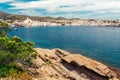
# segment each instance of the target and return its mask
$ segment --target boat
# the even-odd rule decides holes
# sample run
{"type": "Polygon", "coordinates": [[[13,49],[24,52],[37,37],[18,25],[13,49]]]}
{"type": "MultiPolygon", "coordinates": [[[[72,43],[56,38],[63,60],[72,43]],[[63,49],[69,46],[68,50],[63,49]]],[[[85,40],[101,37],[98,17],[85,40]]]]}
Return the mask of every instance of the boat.
{"type": "Polygon", "coordinates": [[[13,28],[14,31],[18,31],[18,29],[17,28],[13,28]]]}

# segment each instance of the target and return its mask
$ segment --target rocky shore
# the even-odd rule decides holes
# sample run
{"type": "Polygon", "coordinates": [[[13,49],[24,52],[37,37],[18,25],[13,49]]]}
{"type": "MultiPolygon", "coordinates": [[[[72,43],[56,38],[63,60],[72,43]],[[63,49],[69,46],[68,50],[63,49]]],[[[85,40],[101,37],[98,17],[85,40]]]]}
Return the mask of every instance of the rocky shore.
{"type": "Polygon", "coordinates": [[[25,64],[20,64],[22,69],[26,69],[31,75],[35,77],[35,79],[33,80],[120,80],[120,75],[119,71],[118,71],[107,66],[101,63],[96,61],[83,56],[78,54],[74,54],[64,51],[60,49],[53,49],[51,50],[47,49],[35,48],[35,49],[38,54],[38,55],[34,61],[32,65],[28,66],[24,65],[25,64]]]}

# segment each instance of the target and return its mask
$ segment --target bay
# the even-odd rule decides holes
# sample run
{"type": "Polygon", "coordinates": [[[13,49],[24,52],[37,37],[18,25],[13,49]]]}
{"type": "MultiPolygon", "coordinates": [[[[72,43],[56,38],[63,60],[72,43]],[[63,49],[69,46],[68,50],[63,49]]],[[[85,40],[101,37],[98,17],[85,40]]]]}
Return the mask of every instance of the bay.
{"type": "Polygon", "coordinates": [[[61,27],[57,26],[51,27],[47,26],[49,27],[36,27],[26,28],[22,27],[17,29],[17,30],[12,29],[10,33],[9,32],[9,36],[15,36],[15,35],[20,37],[21,38],[25,41],[30,41],[34,42],[35,46],[35,47],[48,48],[48,49],[59,48],[73,53],[77,53],[85,56],[99,61],[105,64],[113,67],[120,68],[120,28],[116,27],[103,27],[79,26],[63,26],[61,27]]]}

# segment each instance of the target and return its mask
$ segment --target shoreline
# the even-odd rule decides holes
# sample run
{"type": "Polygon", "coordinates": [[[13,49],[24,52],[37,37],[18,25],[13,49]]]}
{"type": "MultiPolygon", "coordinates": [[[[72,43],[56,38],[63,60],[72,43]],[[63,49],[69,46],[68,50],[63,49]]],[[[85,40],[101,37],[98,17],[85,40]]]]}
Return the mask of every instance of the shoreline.
{"type": "Polygon", "coordinates": [[[10,27],[13,28],[20,28],[24,27],[22,28],[46,28],[59,27],[93,27],[100,28],[98,27],[105,28],[120,28],[120,26],[98,26],[86,25],[78,25],[74,26],[76,25],[71,26],[73,25],[68,26],[68,25],[63,26],[59,26],[55,25],[57,26],[37,26],[25,27],[22,26],[22,27],[21,26],[17,27],[10,27]]]}
{"type": "MultiPolygon", "coordinates": [[[[35,50],[38,54],[38,56],[34,62],[40,71],[42,69],[43,72],[39,72],[38,70],[38,74],[39,73],[45,76],[41,76],[41,78],[45,78],[50,80],[55,80],[60,79],[65,80],[69,80],[73,79],[78,80],[95,80],[97,78],[99,80],[119,80],[120,78],[119,72],[120,74],[120,72],[113,68],[113,69],[108,66],[104,65],[104,64],[97,61],[81,55],[79,54],[75,54],[68,52],[65,51],[57,48],[55,49],[48,49],[38,48],[34,48],[35,50]],[[58,75],[57,78],[58,79],[55,79],[54,74],[58,75]],[[48,65],[42,65],[44,64],[48,64],[50,66],[48,67],[47,66],[48,65]],[[53,75],[53,77],[49,76],[52,75],[53,75]],[[46,67],[48,68],[44,68],[46,67]],[[44,72],[45,70],[45,74],[44,72]],[[40,66],[42,67],[39,67],[40,66]]],[[[33,70],[32,72],[34,72],[33,70]]]]}
{"type": "Polygon", "coordinates": [[[105,61],[101,61],[91,57],[85,56],[87,55],[82,55],[82,54],[71,51],[68,51],[63,49],[57,48],[52,48],[50,49],[46,48],[36,47],[33,49],[40,49],[47,50],[45,49],[50,50],[58,49],[66,52],[67,52],[67,53],[80,55],[87,58],[92,60],[103,64],[111,68],[120,70],[120,67],[115,67],[111,65],[109,65],[106,63],[103,62],[105,61]]]}
{"type": "MultiPolygon", "coordinates": [[[[98,55],[96,56],[91,56],[93,57],[89,56],[91,54],[88,54],[88,57],[92,57],[90,58],[97,60],[101,62],[104,62],[106,64],[111,66],[111,64],[113,67],[117,67],[115,68],[119,67],[119,59],[118,58],[120,57],[117,57],[117,60],[112,60],[112,56],[109,58],[107,58],[107,56],[103,56],[103,59],[102,56],[100,59],[99,56],[100,55],[101,57],[101,54],[100,54],[99,53],[99,52],[94,55],[98,55]],[[115,64],[112,65],[112,64],[113,62],[115,64]],[[111,58],[111,62],[110,60],[111,58]]],[[[39,30],[44,29],[45,30],[49,30],[49,29],[53,31],[52,29],[56,29],[54,30],[59,29],[63,27],[57,27],[59,28],[55,27],[55,28],[46,27],[40,28],[42,27],[38,27],[36,28],[32,27],[30,28],[26,29],[28,28],[17,29],[19,30],[17,31],[14,32],[16,33],[20,32],[18,31],[22,32],[20,30],[25,30],[23,29],[27,30],[25,29],[30,30],[30,32],[35,30],[31,30],[33,29],[38,30],[38,34],[39,34],[39,30]]],[[[114,31],[117,31],[120,29],[116,28],[115,29],[115,30],[114,29],[114,27],[112,28],[106,28],[106,29],[112,31],[110,30],[114,31]]],[[[47,38],[48,40],[48,44],[50,44],[51,46],[53,45],[49,43],[51,42],[51,43],[55,44],[50,40],[52,39],[47,38]]],[[[100,28],[95,27],[95,28],[93,26],[93,29],[97,29],[101,28],[100,29],[104,30],[105,28],[98,27],[100,28]]],[[[41,44],[40,43],[44,43],[44,41],[41,41],[39,44],[35,44],[40,46],[36,46],[36,47],[40,47],[41,44]]],[[[34,39],[32,40],[36,43],[38,43],[39,42],[34,39]]],[[[101,51],[101,53],[103,53],[102,55],[105,55],[104,54],[104,51],[102,52],[102,49],[100,49],[101,51]]],[[[58,42],[55,46],[59,46],[59,44],[58,42]]],[[[65,28],[65,30],[69,30],[69,28],[65,28]]],[[[86,30],[87,27],[82,27],[86,30]]],[[[44,30],[44,35],[46,33],[47,35],[49,32],[47,34],[44,30]]],[[[82,44],[81,43],[80,44],[78,40],[78,45],[82,44]]],[[[111,53],[109,54],[112,54],[112,51],[110,50],[111,53]]],[[[77,29],[80,29],[76,27],[74,27],[77,29]]],[[[115,57],[116,57],[114,54],[112,55],[115,57]]],[[[92,29],[90,27],[87,28],[92,29]]],[[[75,44],[73,46],[77,46],[75,44]]],[[[24,33],[26,34],[29,32],[24,33]]],[[[72,30],[74,28],[73,26],[72,30]]],[[[116,53],[120,53],[118,52],[116,52],[116,53]]],[[[71,46],[73,45],[68,45],[71,46]]],[[[114,44],[113,46],[115,47],[114,44]]],[[[53,47],[53,49],[54,48],[56,47],[53,47]]],[[[14,31],[14,29],[12,30],[14,31]]],[[[62,35],[64,35],[63,33],[62,35]]],[[[38,36],[37,34],[36,36],[38,36]]],[[[38,40],[40,40],[39,38],[38,40]]],[[[65,46],[64,44],[63,46],[65,46]]],[[[50,47],[49,45],[48,47],[50,47]]],[[[75,47],[71,47],[73,48],[75,47]]],[[[114,51],[115,53],[115,49],[114,51]]],[[[32,36],[31,37],[32,39],[32,36]]],[[[72,50],[71,51],[72,53],[72,50]]]]}
{"type": "Polygon", "coordinates": [[[80,20],[72,19],[74,20],[66,19],[57,20],[53,20],[43,21],[45,22],[41,21],[35,21],[29,18],[26,19],[21,21],[22,20],[18,21],[20,20],[16,20],[13,22],[8,24],[14,27],[20,27],[21,26],[29,28],[29,27],[33,27],[37,26],[41,27],[42,26],[46,27],[49,26],[49,27],[54,26],[61,26],[59,27],[66,26],[94,26],[99,27],[97,26],[102,27],[120,27],[120,20],[112,20],[114,21],[110,20],[112,21],[108,20],[86,20],[78,19],[80,20]]]}

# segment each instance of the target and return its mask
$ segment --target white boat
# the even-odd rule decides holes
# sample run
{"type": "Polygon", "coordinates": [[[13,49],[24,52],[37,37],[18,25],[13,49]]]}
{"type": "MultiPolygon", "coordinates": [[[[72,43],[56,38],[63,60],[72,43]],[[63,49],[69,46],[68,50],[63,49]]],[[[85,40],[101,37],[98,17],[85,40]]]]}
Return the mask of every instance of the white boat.
{"type": "Polygon", "coordinates": [[[17,28],[13,28],[14,32],[15,31],[19,30],[17,28]]]}

